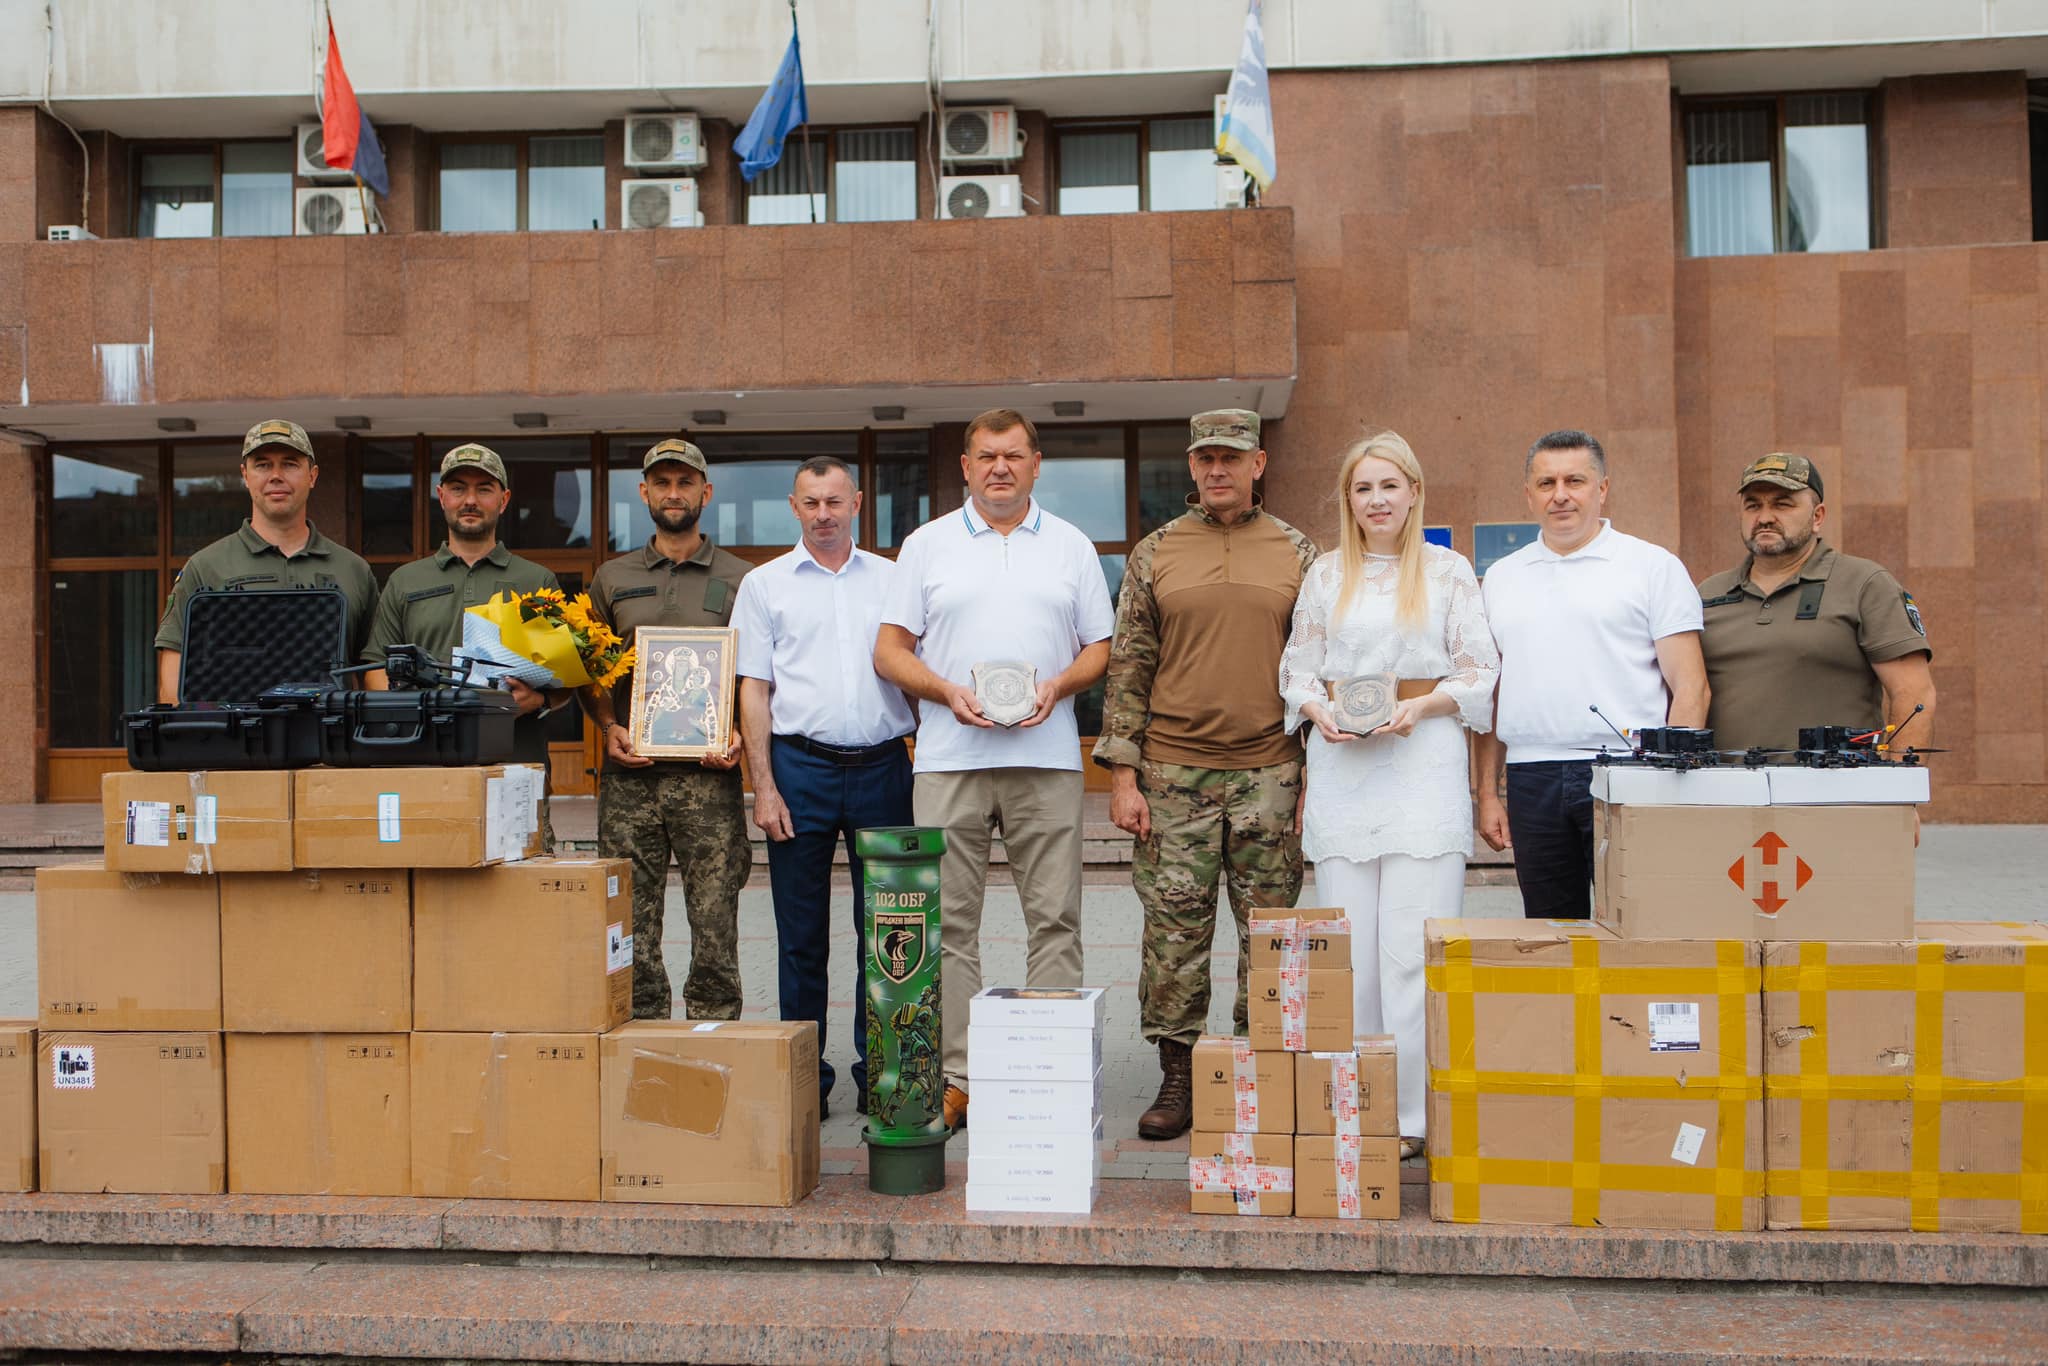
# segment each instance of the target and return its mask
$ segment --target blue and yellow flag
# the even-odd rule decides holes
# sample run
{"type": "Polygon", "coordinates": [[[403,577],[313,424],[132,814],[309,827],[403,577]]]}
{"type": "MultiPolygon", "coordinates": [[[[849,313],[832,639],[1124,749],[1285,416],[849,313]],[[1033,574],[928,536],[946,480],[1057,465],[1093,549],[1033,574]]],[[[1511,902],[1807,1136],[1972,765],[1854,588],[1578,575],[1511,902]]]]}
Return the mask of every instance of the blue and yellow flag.
{"type": "Polygon", "coordinates": [[[1274,135],[1262,30],[1262,0],[1249,0],[1241,53],[1230,82],[1224,116],[1215,147],[1219,155],[1233,158],[1265,192],[1276,178],[1274,135]]]}

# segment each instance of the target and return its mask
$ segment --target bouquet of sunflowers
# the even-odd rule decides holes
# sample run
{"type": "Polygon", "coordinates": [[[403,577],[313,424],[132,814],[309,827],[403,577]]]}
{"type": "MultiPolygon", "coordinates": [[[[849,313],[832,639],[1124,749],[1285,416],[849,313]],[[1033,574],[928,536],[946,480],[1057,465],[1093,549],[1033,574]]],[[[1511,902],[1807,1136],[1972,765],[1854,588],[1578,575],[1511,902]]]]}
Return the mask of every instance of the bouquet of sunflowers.
{"type": "Polygon", "coordinates": [[[463,642],[455,659],[472,663],[474,677],[489,682],[512,677],[538,690],[578,687],[593,683],[608,689],[633,668],[633,650],[592,612],[588,594],[569,597],[557,589],[543,589],[523,594],[500,593],[485,604],[467,609],[463,622],[463,642]]]}

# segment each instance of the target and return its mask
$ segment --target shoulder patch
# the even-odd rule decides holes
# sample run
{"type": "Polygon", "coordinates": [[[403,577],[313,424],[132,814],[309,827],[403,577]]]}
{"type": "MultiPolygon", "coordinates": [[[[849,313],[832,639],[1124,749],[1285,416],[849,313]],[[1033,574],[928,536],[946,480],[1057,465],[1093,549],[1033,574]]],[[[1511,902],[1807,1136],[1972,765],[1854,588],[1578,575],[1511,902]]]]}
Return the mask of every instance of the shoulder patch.
{"type": "Polygon", "coordinates": [[[1923,618],[1915,600],[1910,592],[1902,589],[1901,593],[1903,606],[1909,620],[1916,632],[1925,639],[1926,635],[1923,618]]]}

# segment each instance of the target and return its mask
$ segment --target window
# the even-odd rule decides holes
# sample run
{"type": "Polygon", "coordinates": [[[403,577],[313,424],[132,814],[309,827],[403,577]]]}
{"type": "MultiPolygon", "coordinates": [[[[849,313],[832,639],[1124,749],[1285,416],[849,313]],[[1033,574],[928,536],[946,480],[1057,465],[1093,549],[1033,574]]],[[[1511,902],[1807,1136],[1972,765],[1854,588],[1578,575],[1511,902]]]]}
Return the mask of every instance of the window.
{"type": "Polygon", "coordinates": [[[497,139],[448,138],[439,145],[439,229],[446,232],[601,230],[606,223],[606,184],[602,134],[561,133],[497,139]]]}
{"type": "Polygon", "coordinates": [[[917,217],[917,172],[916,139],[914,129],[845,130],[832,135],[835,155],[833,173],[834,219],[841,222],[912,220],[917,217]]]}
{"type": "Polygon", "coordinates": [[[786,139],[780,161],[760,173],[746,188],[746,221],[750,224],[785,224],[829,221],[827,165],[828,144],[823,138],[795,132],[786,139]]]}
{"type": "Polygon", "coordinates": [[[293,143],[285,142],[227,143],[221,149],[222,211],[222,235],[229,237],[248,236],[288,236],[293,234],[295,161],[293,143]]]}
{"type": "Polygon", "coordinates": [[[1215,123],[1214,116],[1151,120],[1147,156],[1148,208],[1157,211],[1210,209],[1216,207],[1216,178],[1215,123]]]}
{"type": "Polygon", "coordinates": [[[1137,130],[1073,130],[1063,130],[1058,136],[1059,179],[1058,210],[1061,214],[1136,213],[1141,207],[1139,136],[1137,130]]]}
{"type": "Polygon", "coordinates": [[[1693,256],[1756,254],[1777,251],[1862,251],[1875,245],[1870,171],[1872,130],[1864,94],[1848,93],[1787,95],[1773,100],[1702,102],[1685,111],[1687,247],[1693,256]]]}
{"type": "Polygon", "coordinates": [[[76,446],[50,452],[48,616],[50,742],[54,747],[111,749],[121,746],[120,714],[155,701],[154,637],[172,576],[163,557],[164,455],[159,444],[76,446]]]}
{"type": "Polygon", "coordinates": [[[538,231],[603,229],[605,221],[605,173],[602,136],[598,135],[538,136],[529,141],[530,168],[527,176],[528,229],[538,231]]]}
{"type": "Polygon", "coordinates": [[[293,144],[289,141],[241,141],[182,148],[143,151],[136,156],[136,237],[288,236],[293,234],[294,190],[293,144]]]}
{"type": "Polygon", "coordinates": [[[139,159],[136,236],[156,238],[197,238],[214,236],[214,153],[207,150],[145,153],[139,159]]]}
{"type": "Polygon", "coordinates": [[[1055,130],[1058,213],[1075,214],[1214,209],[1217,205],[1214,115],[1190,115],[1146,120],[1135,124],[1075,124],[1055,130]]]}
{"type": "Polygon", "coordinates": [[[518,229],[518,163],[516,143],[459,142],[442,146],[439,182],[439,219],[441,231],[456,232],[513,231],[518,229]]]}

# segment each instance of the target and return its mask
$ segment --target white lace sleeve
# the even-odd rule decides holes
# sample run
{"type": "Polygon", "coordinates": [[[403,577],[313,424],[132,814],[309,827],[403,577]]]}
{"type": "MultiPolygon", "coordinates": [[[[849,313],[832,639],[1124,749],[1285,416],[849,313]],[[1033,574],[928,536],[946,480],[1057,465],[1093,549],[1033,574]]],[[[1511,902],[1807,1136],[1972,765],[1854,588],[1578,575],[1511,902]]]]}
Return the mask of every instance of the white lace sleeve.
{"type": "Polygon", "coordinates": [[[1302,703],[1322,700],[1327,696],[1321,674],[1328,642],[1328,620],[1334,560],[1327,554],[1312,564],[1302,583],[1293,612],[1291,632],[1279,664],[1279,690],[1285,704],[1284,729],[1291,734],[1303,724],[1302,703]]]}
{"type": "Polygon", "coordinates": [[[1486,733],[1492,729],[1495,686],[1499,675],[1499,653],[1485,615],[1480,589],[1470,564],[1463,556],[1452,555],[1444,646],[1451,668],[1438,688],[1457,700],[1459,720],[1474,733],[1486,733]]]}

